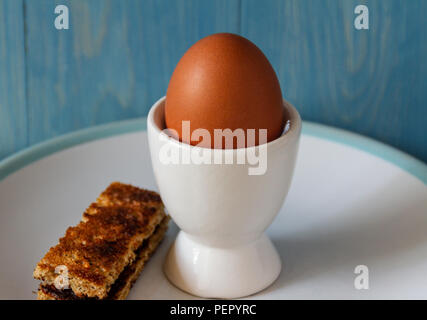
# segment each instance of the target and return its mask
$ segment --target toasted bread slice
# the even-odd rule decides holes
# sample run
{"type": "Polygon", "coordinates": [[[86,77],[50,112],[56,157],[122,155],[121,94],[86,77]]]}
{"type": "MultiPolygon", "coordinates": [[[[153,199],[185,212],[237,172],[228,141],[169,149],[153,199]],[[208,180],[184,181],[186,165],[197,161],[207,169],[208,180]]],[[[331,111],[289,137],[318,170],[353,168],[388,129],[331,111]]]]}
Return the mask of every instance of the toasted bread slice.
{"type": "MultiPolygon", "coordinates": [[[[143,268],[162,240],[167,230],[169,220],[169,216],[166,216],[150,237],[144,241],[144,242],[137,251],[137,257],[133,262],[124,269],[109,291],[108,296],[104,299],[119,300],[126,299],[133,284],[137,279],[143,268]]],[[[39,288],[38,293],[38,300],[71,300],[86,299],[76,296],[71,289],[65,290],[59,290],[53,285],[45,285],[41,284],[39,288]]]]}
{"type": "MultiPolygon", "coordinates": [[[[109,298],[110,290],[114,289],[114,285],[126,268],[141,263],[140,271],[148,258],[139,257],[141,253],[144,257],[152,253],[163,236],[167,226],[168,217],[164,214],[164,207],[158,194],[154,192],[115,182],[111,184],[99,197],[96,202],[91,204],[84,214],[82,220],[77,226],[68,228],[64,237],[59,240],[59,244],[51,248],[37,265],[34,271],[34,277],[42,281],[41,289],[38,295],[39,299],[43,299],[54,293],[48,288],[55,288],[55,279],[59,276],[55,269],[59,266],[66,267],[69,290],[60,293],[70,293],[73,298],[85,298],[104,299],[109,298]],[[141,249],[144,243],[149,245],[141,249]]],[[[117,298],[124,298],[130,289],[117,290],[117,298]]],[[[136,274],[135,279],[140,272],[135,272],[130,274],[136,274]]],[[[125,281],[126,284],[134,280],[129,277],[130,281],[125,281]]]]}

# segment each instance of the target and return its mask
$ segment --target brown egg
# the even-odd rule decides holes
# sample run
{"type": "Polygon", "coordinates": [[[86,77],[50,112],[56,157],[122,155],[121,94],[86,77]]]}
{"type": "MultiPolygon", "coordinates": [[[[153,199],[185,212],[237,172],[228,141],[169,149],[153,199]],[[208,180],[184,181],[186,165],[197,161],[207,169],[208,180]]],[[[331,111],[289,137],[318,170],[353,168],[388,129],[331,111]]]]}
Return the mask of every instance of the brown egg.
{"type": "Polygon", "coordinates": [[[281,135],[285,123],[282,96],[279,81],[270,63],[260,49],[250,41],[238,35],[226,33],[220,33],[211,35],[196,42],[184,55],[179,62],[170,80],[166,96],[165,113],[166,127],[176,131],[180,140],[186,143],[212,148],[237,148],[259,144],[258,135],[259,129],[267,129],[267,141],[272,141],[281,135]],[[237,143],[238,139],[234,139],[232,146],[213,144],[214,129],[229,129],[234,130],[241,128],[246,134],[248,129],[256,129],[256,138],[253,144],[249,141],[237,143]],[[200,138],[193,140],[182,129],[183,121],[190,121],[190,133],[197,129],[202,128],[208,130],[212,139],[208,140],[200,138]]]}

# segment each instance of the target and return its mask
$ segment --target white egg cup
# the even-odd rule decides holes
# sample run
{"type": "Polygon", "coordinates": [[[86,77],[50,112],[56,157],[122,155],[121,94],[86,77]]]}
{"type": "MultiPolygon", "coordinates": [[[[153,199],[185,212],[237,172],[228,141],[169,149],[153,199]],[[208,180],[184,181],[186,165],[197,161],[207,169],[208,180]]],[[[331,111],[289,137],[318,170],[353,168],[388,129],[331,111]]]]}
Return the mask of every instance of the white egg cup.
{"type": "Polygon", "coordinates": [[[288,192],[293,175],[301,129],[301,119],[296,109],[284,100],[284,107],[290,119],[290,127],[278,138],[262,146],[267,153],[267,169],[264,175],[248,175],[248,169],[255,166],[248,163],[238,164],[236,160],[240,153],[252,148],[261,153],[260,146],[237,149],[210,149],[213,156],[223,156],[227,153],[233,155],[233,164],[172,164],[165,164],[160,155],[166,148],[175,152],[199,152],[202,148],[183,143],[170,137],[165,133],[164,110],[165,98],[163,97],[153,105],[148,115],[147,124],[149,143],[153,168],[162,199],[168,211],[175,222],[181,229],[167,256],[164,268],[167,278],[177,287],[195,296],[214,298],[236,298],[251,295],[267,287],[275,281],[281,271],[281,260],[271,241],[264,233],[279,211],[288,192]]]}

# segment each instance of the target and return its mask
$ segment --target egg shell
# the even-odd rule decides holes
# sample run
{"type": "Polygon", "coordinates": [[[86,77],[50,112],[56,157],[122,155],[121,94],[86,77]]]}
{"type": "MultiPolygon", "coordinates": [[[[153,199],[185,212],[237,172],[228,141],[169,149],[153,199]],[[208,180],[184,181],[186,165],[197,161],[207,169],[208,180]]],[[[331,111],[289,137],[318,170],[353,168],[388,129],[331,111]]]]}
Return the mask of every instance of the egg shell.
{"type": "Polygon", "coordinates": [[[259,48],[248,40],[238,35],[227,33],[222,33],[209,36],[198,41],[186,52],[177,65],[170,80],[166,95],[165,114],[166,127],[175,131],[176,138],[186,143],[211,148],[238,148],[259,144],[259,129],[267,129],[267,142],[275,139],[281,135],[285,122],[283,102],[280,85],[274,70],[268,60],[259,48]],[[207,129],[213,139],[215,129],[243,129],[246,135],[248,129],[256,129],[256,139],[252,142],[247,139],[242,144],[235,139],[232,146],[217,142],[202,140],[191,140],[191,136],[183,135],[182,125],[183,121],[190,121],[190,133],[199,128],[207,129]]]}

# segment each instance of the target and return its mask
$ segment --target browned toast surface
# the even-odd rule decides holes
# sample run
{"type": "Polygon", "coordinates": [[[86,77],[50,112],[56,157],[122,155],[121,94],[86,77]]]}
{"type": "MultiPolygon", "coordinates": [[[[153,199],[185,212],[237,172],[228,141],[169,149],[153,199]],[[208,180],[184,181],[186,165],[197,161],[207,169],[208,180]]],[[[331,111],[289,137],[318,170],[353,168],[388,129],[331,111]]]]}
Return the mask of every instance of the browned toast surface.
{"type": "Polygon", "coordinates": [[[156,228],[165,217],[164,208],[158,193],[115,182],[111,184],[99,197],[96,202],[92,203],[84,213],[82,220],[78,225],[67,229],[65,236],[60,239],[58,244],[50,249],[36,267],[34,271],[34,277],[42,281],[45,286],[54,285],[55,278],[59,275],[54,271],[57,266],[67,267],[70,288],[76,297],[88,298],[92,297],[100,299],[106,298],[111,287],[125,268],[138,258],[136,250],[142,245],[143,241],[151,236],[156,228]]]}
{"type": "MultiPolygon", "coordinates": [[[[112,286],[106,299],[119,300],[126,298],[132,286],[145,266],[150,257],[155,251],[162,240],[167,230],[169,219],[167,215],[158,226],[152,235],[147,239],[144,242],[136,252],[136,259],[124,269],[112,286]]],[[[40,285],[38,292],[38,300],[73,300],[87,299],[89,298],[77,297],[71,289],[65,290],[57,290],[54,285],[40,285]]],[[[99,298],[91,298],[95,300],[99,298]]]]}

